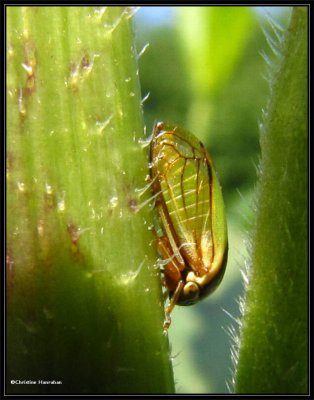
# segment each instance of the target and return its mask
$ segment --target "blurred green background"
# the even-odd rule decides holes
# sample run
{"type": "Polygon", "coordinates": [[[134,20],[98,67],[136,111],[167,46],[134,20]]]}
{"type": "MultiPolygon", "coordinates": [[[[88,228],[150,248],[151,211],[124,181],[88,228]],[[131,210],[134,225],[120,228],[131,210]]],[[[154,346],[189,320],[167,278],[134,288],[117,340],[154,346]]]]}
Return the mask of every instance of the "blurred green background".
{"type": "Polygon", "coordinates": [[[138,53],[146,47],[139,60],[139,71],[143,99],[149,94],[143,105],[147,136],[151,133],[154,122],[165,121],[177,124],[190,130],[205,144],[213,158],[223,191],[228,222],[229,242],[229,254],[226,275],[218,290],[206,300],[191,307],[175,307],[169,332],[177,393],[226,393],[232,385],[232,341],[238,329],[236,320],[240,317],[239,300],[243,294],[243,282],[240,271],[245,271],[246,246],[245,239],[249,236],[254,216],[254,205],[253,196],[259,160],[259,124],[262,120],[263,110],[267,107],[269,67],[264,59],[271,59],[272,53],[265,37],[276,37],[272,27],[274,20],[284,29],[287,25],[290,14],[290,7],[141,7],[135,17],[134,26],[138,53]]]}

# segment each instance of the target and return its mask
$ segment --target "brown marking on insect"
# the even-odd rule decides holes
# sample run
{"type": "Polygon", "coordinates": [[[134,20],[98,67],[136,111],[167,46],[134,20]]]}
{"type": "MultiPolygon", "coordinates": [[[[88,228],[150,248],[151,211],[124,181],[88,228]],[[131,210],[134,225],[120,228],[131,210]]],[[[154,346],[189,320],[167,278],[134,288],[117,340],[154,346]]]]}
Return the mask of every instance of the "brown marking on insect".
{"type": "Polygon", "coordinates": [[[168,237],[165,236],[157,238],[157,248],[159,253],[164,260],[169,260],[165,266],[163,270],[164,274],[164,279],[165,285],[168,289],[170,293],[174,292],[177,286],[178,282],[181,278],[181,273],[185,268],[185,264],[181,262],[177,257],[173,256],[173,251],[170,243],[168,237]]]}

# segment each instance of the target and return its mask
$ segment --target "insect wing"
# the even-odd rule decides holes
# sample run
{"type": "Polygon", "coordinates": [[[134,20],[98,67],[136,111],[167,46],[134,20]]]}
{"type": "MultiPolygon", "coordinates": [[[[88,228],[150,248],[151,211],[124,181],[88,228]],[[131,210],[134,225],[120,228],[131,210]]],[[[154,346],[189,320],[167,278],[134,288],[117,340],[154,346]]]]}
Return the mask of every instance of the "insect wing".
{"type": "Polygon", "coordinates": [[[204,280],[200,285],[204,286],[218,274],[226,262],[227,234],[221,190],[210,158],[202,143],[198,141],[196,137],[188,132],[173,125],[158,123],[155,128],[151,149],[152,171],[152,177],[157,179],[154,185],[155,193],[161,192],[156,203],[165,231],[171,242],[175,253],[180,253],[193,271],[204,280]]]}

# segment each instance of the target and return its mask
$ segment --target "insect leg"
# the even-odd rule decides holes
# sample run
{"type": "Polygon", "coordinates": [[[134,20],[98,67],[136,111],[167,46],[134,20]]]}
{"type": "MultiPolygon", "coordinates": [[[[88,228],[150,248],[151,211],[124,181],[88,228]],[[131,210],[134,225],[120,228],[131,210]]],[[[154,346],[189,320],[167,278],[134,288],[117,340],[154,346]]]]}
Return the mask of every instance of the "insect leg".
{"type": "Polygon", "coordinates": [[[170,326],[171,322],[171,318],[170,315],[179,298],[184,285],[184,281],[182,280],[180,281],[179,281],[174,293],[171,299],[169,304],[166,308],[165,313],[165,320],[163,326],[164,332],[166,332],[170,326]]]}
{"type": "Polygon", "coordinates": [[[185,269],[185,265],[180,263],[177,257],[173,254],[173,250],[169,241],[168,237],[164,236],[158,238],[158,242],[157,245],[159,252],[166,262],[168,261],[163,271],[164,277],[165,285],[169,292],[173,292],[171,299],[165,310],[165,319],[163,327],[165,333],[169,327],[171,323],[171,319],[170,315],[178,300],[180,296],[182,290],[184,286],[184,282],[182,279],[181,271],[185,269]]]}

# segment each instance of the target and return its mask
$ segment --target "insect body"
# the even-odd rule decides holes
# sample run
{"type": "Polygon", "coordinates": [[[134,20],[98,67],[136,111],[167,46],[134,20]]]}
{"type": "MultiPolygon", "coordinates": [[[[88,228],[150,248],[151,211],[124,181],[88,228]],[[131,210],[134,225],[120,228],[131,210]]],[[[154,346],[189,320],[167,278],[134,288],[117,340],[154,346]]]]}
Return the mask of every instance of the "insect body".
{"type": "Polygon", "coordinates": [[[161,228],[157,238],[158,250],[164,260],[165,266],[163,272],[166,286],[169,292],[170,302],[166,310],[165,330],[170,326],[170,313],[175,305],[192,305],[210,294],[219,284],[224,274],[227,258],[228,246],[227,231],[222,194],[212,161],[202,143],[191,133],[174,125],[160,122],[155,125],[150,150],[150,170],[153,191],[156,198],[156,207],[161,228]]]}

